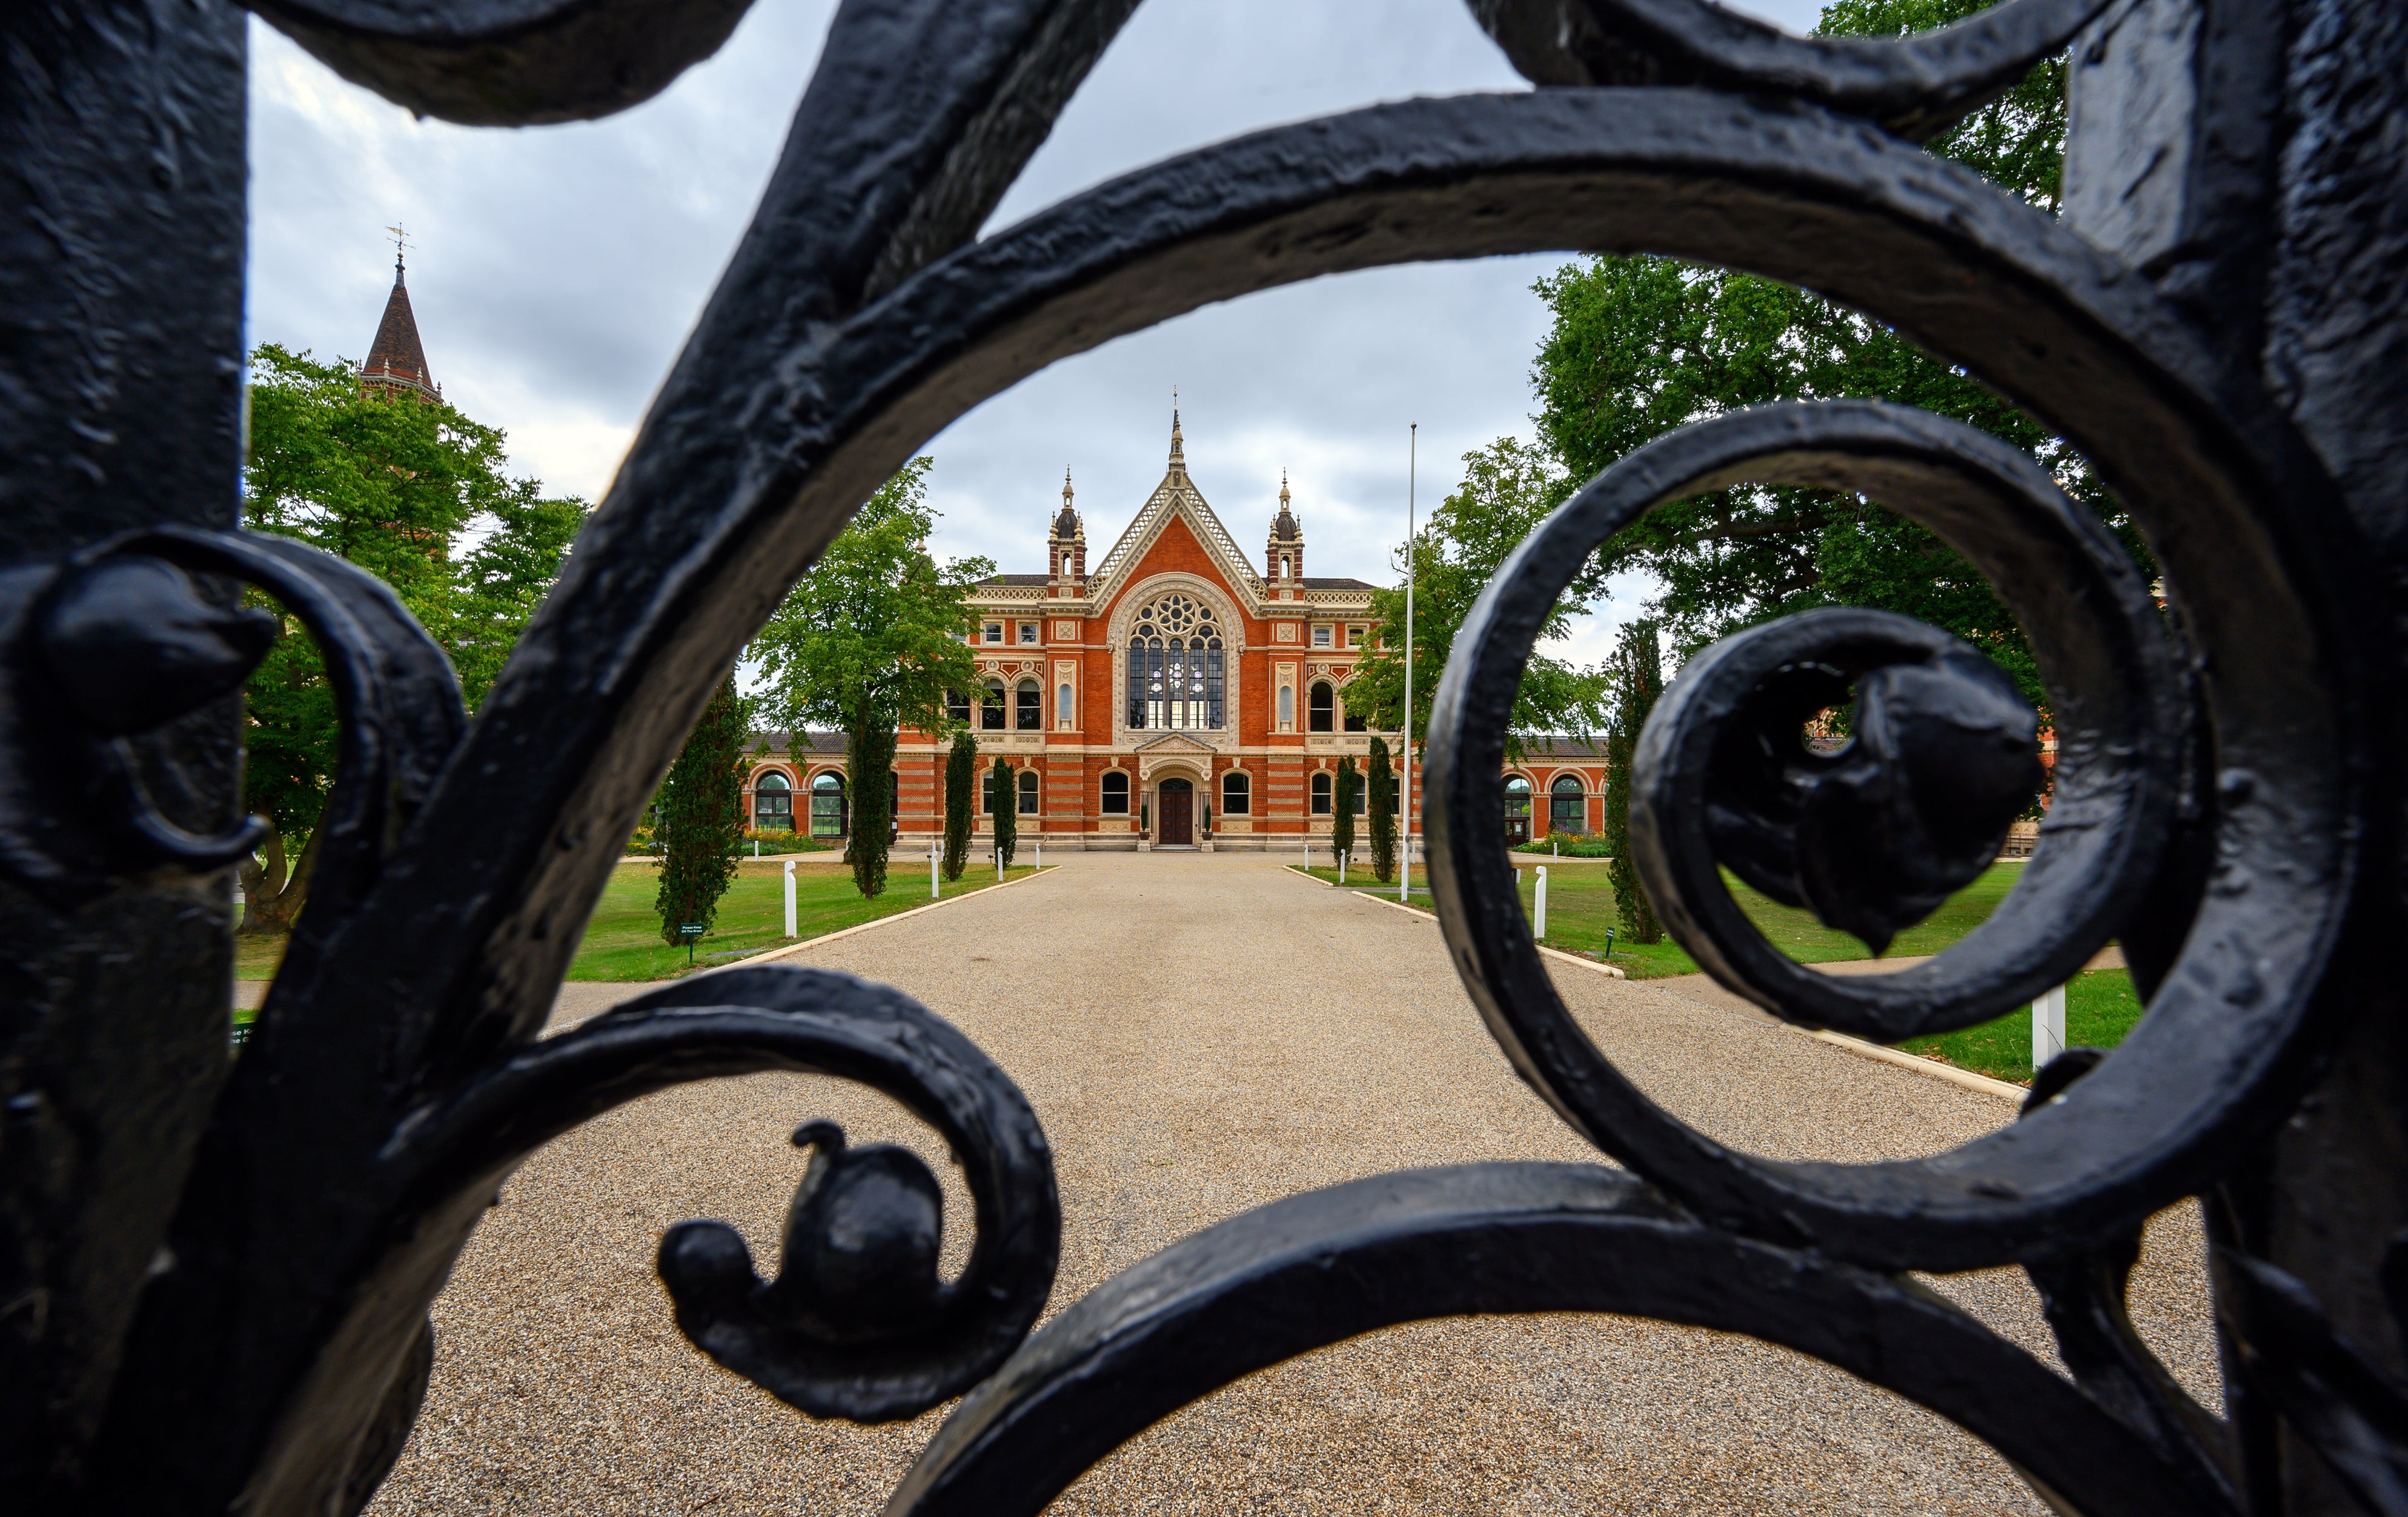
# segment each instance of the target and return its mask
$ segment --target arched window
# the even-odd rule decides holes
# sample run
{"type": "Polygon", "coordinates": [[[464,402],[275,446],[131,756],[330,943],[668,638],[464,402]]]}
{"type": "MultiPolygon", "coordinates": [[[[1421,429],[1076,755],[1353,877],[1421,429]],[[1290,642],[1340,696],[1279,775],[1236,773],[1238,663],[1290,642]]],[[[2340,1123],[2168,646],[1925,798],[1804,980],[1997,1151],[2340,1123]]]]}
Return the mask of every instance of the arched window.
{"type": "Polygon", "coordinates": [[[980,726],[983,730],[1003,730],[1006,724],[1004,694],[1001,682],[990,680],[985,686],[982,697],[980,726]]]}
{"type": "Polygon", "coordinates": [[[1224,639],[1214,610],[1192,595],[1171,592],[1157,598],[1135,613],[1127,650],[1126,725],[1133,729],[1176,730],[1218,729],[1224,726],[1224,639]]]}
{"type": "Polygon", "coordinates": [[[1055,708],[1056,723],[1070,721],[1073,712],[1072,686],[1067,682],[1057,685],[1055,708]]]}
{"type": "Polygon", "coordinates": [[[1369,794],[1370,787],[1369,776],[1358,774],[1353,789],[1353,809],[1355,815],[1362,816],[1367,814],[1369,794]]]}
{"type": "Polygon", "coordinates": [[[1130,781],[1127,773],[1118,771],[1108,771],[1101,778],[1101,810],[1103,814],[1126,816],[1129,811],[1130,781]]]}
{"type": "Polygon", "coordinates": [[[1311,776],[1310,802],[1311,813],[1314,815],[1332,814],[1334,781],[1332,774],[1327,771],[1317,771],[1311,776]]]}
{"type": "Polygon", "coordinates": [[[1343,730],[1350,733],[1362,733],[1368,730],[1366,719],[1355,712],[1349,702],[1345,708],[1342,723],[1343,730]]]}
{"type": "Polygon", "coordinates": [[[1292,726],[1294,716],[1293,688],[1289,686],[1281,686],[1278,692],[1278,720],[1283,728],[1292,726]]]}
{"type": "Polygon", "coordinates": [[[1016,781],[1018,795],[1017,810],[1022,814],[1035,814],[1039,811],[1039,780],[1033,769],[1023,769],[1016,781]]]}
{"type": "Polygon", "coordinates": [[[1024,680],[1015,689],[1015,731],[1039,731],[1042,728],[1041,690],[1035,680],[1024,680]]]}
{"type": "Polygon", "coordinates": [[[968,694],[964,691],[947,691],[945,700],[947,717],[953,722],[968,727],[971,721],[971,708],[968,694]]]}
{"type": "Polygon", "coordinates": [[[1585,830],[1586,808],[1584,786],[1578,775],[1568,774],[1557,777],[1550,785],[1550,832],[1578,832],[1585,830]]]}
{"type": "Polygon", "coordinates": [[[1335,729],[1335,697],[1333,688],[1327,682],[1314,682],[1309,691],[1309,730],[1318,733],[1328,733],[1335,729]]]}
{"type": "Polygon", "coordinates": [[[811,783],[810,817],[810,835],[815,837],[837,837],[846,835],[849,822],[844,782],[841,777],[832,772],[824,772],[814,778],[811,783]]]}
{"type": "Polygon", "coordinates": [[[782,775],[774,770],[759,774],[754,782],[754,828],[760,831],[791,831],[793,824],[793,802],[791,782],[782,775]]]}
{"type": "Polygon", "coordinates": [[[1231,771],[1224,775],[1222,781],[1224,816],[1248,815],[1250,810],[1251,787],[1249,775],[1241,771],[1231,771]]]}
{"type": "Polygon", "coordinates": [[[1508,775],[1504,786],[1504,822],[1508,842],[1527,841],[1530,836],[1532,788],[1528,779],[1519,775],[1508,775]]]}

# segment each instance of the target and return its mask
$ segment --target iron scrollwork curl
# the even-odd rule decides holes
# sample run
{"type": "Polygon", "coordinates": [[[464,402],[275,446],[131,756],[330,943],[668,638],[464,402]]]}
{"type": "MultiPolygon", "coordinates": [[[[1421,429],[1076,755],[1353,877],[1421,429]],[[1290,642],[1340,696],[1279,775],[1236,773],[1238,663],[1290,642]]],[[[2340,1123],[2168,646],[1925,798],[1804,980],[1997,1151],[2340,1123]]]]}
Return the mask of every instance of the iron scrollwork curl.
{"type": "MultiPolygon", "coordinates": [[[[425,1380],[425,1313],[494,1184],[566,1123],[671,1081],[771,1066],[838,1072],[903,1095],[969,1166],[980,1236],[964,1282],[935,1281],[933,1187],[924,1166],[812,1124],[780,1277],[763,1281],[730,1232],[687,1224],[660,1258],[681,1324],[708,1353],[806,1410],[895,1417],[982,1381],[897,1493],[896,1510],[1026,1510],[1144,1422],[1261,1364],[1384,1323],[1466,1310],[1624,1309],[1757,1333],[1888,1383],[1989,1438],[2071,1510],[2219,1510],[2251,1482],[2157,1378],[2119,1313],[2124,1249],[2149,1210],[2217,1181],[2289,1110],[2346,1014],[2318,992],[2389,823],[2370,799],[2386,635],[2325,469],[2231,344],[2132,266],[1914,146],[2115,8],[2102,0],[2012,0],[1936,35],[1881,42],[1787,38],[1696,0],[1474,0],[1535,94],[1406,102],[1258,134],[1148,168],[979,242],[975,235],[1135,0],[845,0],[757,217],[554,593],[470,727],[431,643],[362,587],[325,579],[321,639],[359,650],[337,811],[357,845],[311,909],[199,1151],[88,1461],[121,1507],[273,1513],[357,1509],[400,1446],[425,1380]],[[955,417],[1046,364],[1213,301],[1349,268],[1565,247],[1685,256],[1807,285],[1870,314],[2058,427],[2130,510],[2186,601],[2179,653],[2123,562],[2023,459],[1931,418],[1857,405],[1747,414],[1665,438],[1595,480],[1517,556],[1457,641],[1430,738],[1431,869],[1455,962],[1510,1061],[1579,1131],[1634,1172],[1515,1165],[1390,1176],[1286,1200],[1174,1245],[1022,1342],[1050,1283],[1058,1219],[1041,1133],[1006,1076],[923,1010],[874,987],[767,971],[712,976],[552,1040],[538,1040],[566,958],[637,813],[743,640],[875,485],[955,417]],[[2059,978],[2121,923],[2152,1008],[2122,1051],[2058,1065],[2022,1122],[1942,1159],[1861,1166],[1772,1164],[1725,1152],[1649,1104],[1570,1023],[1511,904],[1494,801],[1504,710],[1554,577],[1666,493],[1769,478],[1860,490],[1927,515],[2026,612],[2054,687],[2062,767],[2042,852],[1997,921],[1924,971],[1839,985],[1799,973],[1732,921],[1716,862],[1881,937],[1964,870],[2029,777],[2009,755],[2025,716],[1948,640],[1879,618],[1829,617],[1754,634],[1699,662],[1647,734],[1641,832],[1650,885],[1700,962],[1782,1016],[1886,1037],[1967,1024],[2059,978]],[[2051,1306],[2074,1387],[1897,1276],[2022,1262],[2051,1306]],[[1861,747],[1828,764],[1773,741],[1803,705],[1854,682],[1861,747]],[[860,1256],[832,1257],[820,1224],[840,1199],[882,1216],[860,1256]],[[1981,760],[1978,804],[1959,805],[1935,741],[1981,760]]],[[[465,122],[534,122],[600,113],[649,93],[727,34],[735,0],[259,0],[262,14],[388,97],[465,122]]],[[[2380,1501],[2401,1438],[2382,1381],[2337,1331],[2285,1354],[2281,1328],[2321,1324],[2315,1301],[2241,1252],[2221,1298],[2250,1374],[2380,1501]]],[[[300,573],[287,546],[150,537],[141,553],[249,579],[300,573]]],[[[200,618],[193,692],[230,690],[256,624],[200,618]]],[[[162,855],[201,868],[236,843],[134,829],[85,880],[162,855]]],[[[60,611],[50,658],[97,625],[60,611]]]]}

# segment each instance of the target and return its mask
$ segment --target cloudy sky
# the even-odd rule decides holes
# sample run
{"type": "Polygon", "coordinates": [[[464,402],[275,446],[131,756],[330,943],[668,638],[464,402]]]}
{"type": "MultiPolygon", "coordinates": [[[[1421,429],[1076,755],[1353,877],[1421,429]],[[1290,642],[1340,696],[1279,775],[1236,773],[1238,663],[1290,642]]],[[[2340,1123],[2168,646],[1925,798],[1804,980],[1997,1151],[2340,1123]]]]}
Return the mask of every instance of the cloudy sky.
{"type": "MultiPolygon", "coordinates": [[[[598,123],[517,130],[467,129],[420,120],[339,79],[263,23],[252,21],[251,338],[355,360],[367,349],[391,283],[390,224],[404,224],[413,244],[408,282],[434,376],[464,411],[509,433],[513,472],[598,498],[747,221],[817,56],[833,0],[758,0],[724,50],[647,105],[598,123]]],[[[1241,547],[1257,551],[1284,467],[1306,529],[1310,570],[1387,582],[1389,552],[1404,537],[1409,423],[1420,422],[1418,493],[1426,505],[1455,485],[1460,454],[1505,433],[1531,436],[1528,367],[1545,322],[1530,283],[1563,260],[1541,255],[1338,276],[1213,307],[1054,366],[967,416],[930,443],[942,552],[986,554],[1007,571],[1040,571],[1044,525],[1069,467],[1095,553],[1110,544],[1162,474],[1172,386],[1180,390],[1191,473],[1241,547]]],[[[1261,127],[1401,97],[1524,87],[1456,0],[1148,0],[1092,73],[994,219],[990,231],[1151,161],[1261,127]]],[[[1602,655],[1611,624],[1634,612],[1646,587],[1630,583],[1561,651],[1584,661],[1602,655]]],[[[1742,7],[1797,31],[1813,23],[1813,0],[1755,0],[1742,7]]]]}

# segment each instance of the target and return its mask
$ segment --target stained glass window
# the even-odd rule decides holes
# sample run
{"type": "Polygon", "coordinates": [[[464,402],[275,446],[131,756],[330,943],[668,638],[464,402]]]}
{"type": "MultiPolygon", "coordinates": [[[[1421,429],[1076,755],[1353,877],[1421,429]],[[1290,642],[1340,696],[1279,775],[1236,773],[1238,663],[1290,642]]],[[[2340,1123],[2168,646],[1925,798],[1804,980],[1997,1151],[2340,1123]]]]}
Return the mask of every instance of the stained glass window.
{"type": "Polygon", "coordinates": [[[1172,593],[1160,597],[1135,613],[1128,649],[1126,725],[1134,729],[1170,730],[1219,729],[1224,726],[1224,640],[1211,608],[1185,594],[1172,593]]]}

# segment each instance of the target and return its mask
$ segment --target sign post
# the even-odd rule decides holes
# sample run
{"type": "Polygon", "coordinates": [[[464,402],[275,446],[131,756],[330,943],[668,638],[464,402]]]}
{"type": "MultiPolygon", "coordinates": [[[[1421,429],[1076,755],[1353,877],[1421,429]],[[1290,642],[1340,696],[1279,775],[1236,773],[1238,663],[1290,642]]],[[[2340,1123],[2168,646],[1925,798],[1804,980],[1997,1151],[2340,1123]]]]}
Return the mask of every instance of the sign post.
{"type": "Polygon", "coordinates": [[[783,936],[788,938],[797,937],[796,909],[796,890],[794,859],[783,861],[783,936]]]}
{"type": "Polygon", "coordinates": [[[1546,902],[1548,873],[1548,866],[1539,866],[1535,867],[1535,886],[1534,893],[1535,937],[1542,939],[1546,937],[1546,902]]]}
{"type": "Polygon", "coordinates": [[[678,929],[680,937],[686,942],[689,950],[689,965],[693,965],[695,943],[707,929],[707,924],[700,923],[683,923],[678,929]]]}
{"type": "Polygon", "coordinates": [[[932,900],[939,897],[940,886],[939,878],[939,870],[942,850],[941,842],[931,841],[929,861],[931,868],[930,880],[931,896],[932,900]]]}

